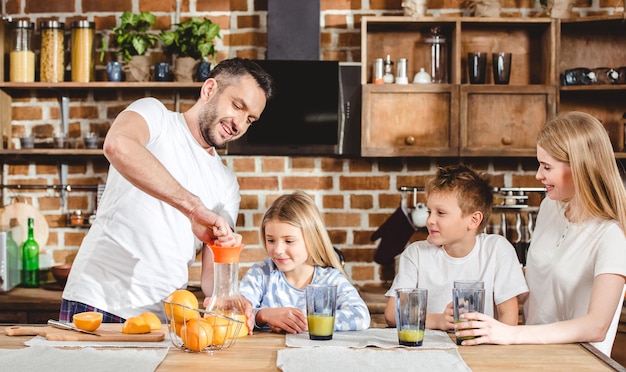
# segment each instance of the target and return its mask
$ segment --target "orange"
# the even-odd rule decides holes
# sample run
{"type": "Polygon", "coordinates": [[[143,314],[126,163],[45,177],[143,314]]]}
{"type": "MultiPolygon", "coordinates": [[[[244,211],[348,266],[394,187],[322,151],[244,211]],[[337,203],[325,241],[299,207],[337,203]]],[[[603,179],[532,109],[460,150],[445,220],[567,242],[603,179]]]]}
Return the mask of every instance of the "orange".
{"type": "Polygon", "coordinates": [[[126,320],[122,327],[122,333],[127,334],[139,334],[152,332],[151,331],[150,325],[145,321],[143,317],[131,317],[126,320]]]}
{"type": "Polygon", "coordinates": [[[181,330],[185,323],[179,323],[172,321],[170,324],[170,328],[177,336],[181,337],[181,330]]]}
{"type": "Polygon", "coordinates": [[[98,312],[84,312],[82,313],[74,314],[72,319],[74,323],[77,328],[87,331],[94,331],[102,324],[103,314],[98,312]]]}
{"type": "Polygon", "coordinates": [[[183,323],[198,316],[198,311],[196,310],[199,306],[198,299],[191,291],[184,289],[179,289],[170,294],[165,300],[166,301],[172,304],[165,304],[165,312],[169,319],[173,318],[176,323],[183,323]],[[183,306],[176,306],[181,305],[183,306]]]}
{"type": "Polygon", "coordinates": [[[138,316],[143,318],[148,325],[150,326],[151,330],[159,330],[162,328],[162,324],[160,320],[156,314],[151,312],[143,312],[138,316]]]}
{"type": "Polygon", "coordinates": [[[226,325],[213,325],[213,334],[212,343],[215,345],[224,345],[227,339],[227,332],[228,326],[226,325]]]}
{"type": "MultiPolygon", "coordinates": [[[[236,337],[242,337],[248,335],[249,331],[246,322],[248,318],[244,315],[240,314],[236,314],[231,318],[239,320],[243,322],[236,337]]],[[[229,321],[222,317],[217,317],[214,315],[209,314],[205,314],[205,318],[214,326],[227,326],[229,321]]],[[[237,325],[234,321],[228,334],[228,338],[234,338],[234,334],[237,325]]]]}
{"type": "Polygon", "coordinates": [[[183,343],[189,350],[196,351],[201,351],[211,344],[213,337],[213,327],[205,320],[201,318],[195,318],[186,322],[181,331],[181,338],[183,343]]]}

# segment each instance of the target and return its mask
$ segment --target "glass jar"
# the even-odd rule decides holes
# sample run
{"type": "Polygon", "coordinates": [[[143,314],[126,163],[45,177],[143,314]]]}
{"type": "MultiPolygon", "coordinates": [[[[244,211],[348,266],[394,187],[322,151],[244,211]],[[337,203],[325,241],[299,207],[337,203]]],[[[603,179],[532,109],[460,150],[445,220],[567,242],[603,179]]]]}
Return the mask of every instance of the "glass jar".
{"type": "Polygon", "coordinates": [[[213,254],[214,268],[214,287],[210,303],[206,308],[207,312],[217,315],[224,316],[243,322],[239,329],[233,330],[237,332],[235,337],[240,337],[248,334],[248,328],[246,325],[246,319],[245,310],[242,297],[239,291],[239,281],[238,276],[239,258],[244,245],[243,244],[233,247],[224,247],[212,245],[209,246],[213,254]]]}
{"type": "Polygon", "coordinates": [[[94,69],[95,65],[94,54],[95,51],[94,46],[95,23],[84,20],[76,21],[71,24],[71,80],[74,82],[87,82],[94,81],[94,69]]]}
{"type": "Polygon", "coordinates": [[[431,51],[430,72],[432,83],[448,83],[448,62],[447,41],[445,37],[441,34],[441,30],[439,26],[431,27],[430,33],[425,40],[430,46],[431,51]]]}
{"type": "Polygon", "coordinates": [[[40,67],[40,81],[45,82],[60,82],[64,81],[64,24],[55,20],[40,22],[41,38],[40,67]]]}
{"type": "Polygon", "coordinates": [[[18,20],[10,24],[10,39],[9,76],[10,82],[35,82],[35,54],[33,49],[32,40],[34,29],[34,23],[23,20],[18,20]]]}

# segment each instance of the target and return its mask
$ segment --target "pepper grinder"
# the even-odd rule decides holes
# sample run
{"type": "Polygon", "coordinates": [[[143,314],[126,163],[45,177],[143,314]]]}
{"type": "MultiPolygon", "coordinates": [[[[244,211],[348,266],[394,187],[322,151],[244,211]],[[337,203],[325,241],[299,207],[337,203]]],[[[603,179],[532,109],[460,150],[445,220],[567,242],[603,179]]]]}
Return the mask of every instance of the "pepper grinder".
{"type": "Polygon", "coordinates": [[[389,84],[394,83],[394,76],[392,70],[393,62],[391,59],[390,55],[388,54],[384,62],[384,68],[385,72],[383,76],[383,80],[385,84],[389,84]]]}

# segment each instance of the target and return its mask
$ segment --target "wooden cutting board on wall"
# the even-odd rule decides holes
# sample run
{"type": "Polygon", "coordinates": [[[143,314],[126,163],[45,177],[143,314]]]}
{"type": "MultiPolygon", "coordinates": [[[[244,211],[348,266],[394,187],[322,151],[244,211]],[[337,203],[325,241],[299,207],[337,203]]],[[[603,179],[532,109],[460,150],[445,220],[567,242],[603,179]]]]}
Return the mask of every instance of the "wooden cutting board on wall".
{"type": "Polygon", "coordinates": [[[107,342],[111,341],[122,342],[158,342],[164,340],[166,329],[162,328],[161,330],[143,334],[125,334],[121,332],[122,324],[116,323],[104,323],[94,332],[101,336],[92,335],[75,331],[56,328],[49,326],[13,326],[5,328],[5,334],[9,336],[41,336],[51,341],[96,341],[107,342]]]}

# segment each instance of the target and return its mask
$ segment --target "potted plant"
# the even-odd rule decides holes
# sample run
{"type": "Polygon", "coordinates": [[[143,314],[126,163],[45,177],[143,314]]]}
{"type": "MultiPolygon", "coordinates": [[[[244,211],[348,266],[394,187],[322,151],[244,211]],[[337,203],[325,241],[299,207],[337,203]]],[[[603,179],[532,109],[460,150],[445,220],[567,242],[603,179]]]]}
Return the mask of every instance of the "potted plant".
{"type": "Polygon", "coordinates": [[[197,80],[204,81],[208,76],[208,71],[210,67],[210,63],[215,61],[216,52],[214,38],[221,38],[219,25],[206,18],[194,17],[176,25],[176,30],[161,32],[160,39],[167,52],[176,56],[175,76],[177,81],[193,81],[193,71],[196,69],[203,74],[198,74],[197,80]]]}
{"type": "Polygon", "coordinates": [[[145,55],[149,47],[153,47],[159,39],[158,35],[149,32],[150,28],[155,24],[156,18],[151,12],[143,12],[136,14],[129,11],[124,11],[121,17],[120,25],[113,28],[114,37],[113,44],[117,49],[116,54],[122,57],[127,64],[124,68],[128,81],[149,81],[150,63],[149,58],[145,55]]]}

